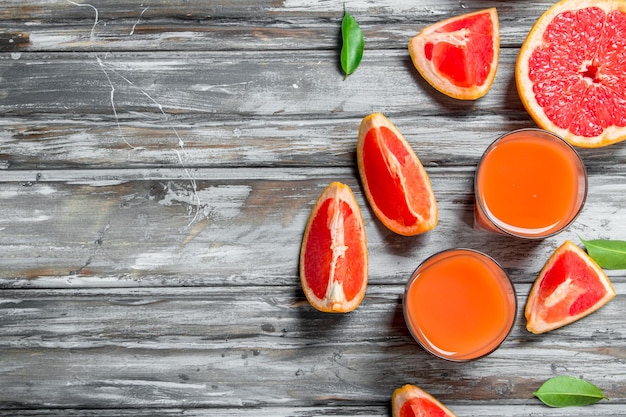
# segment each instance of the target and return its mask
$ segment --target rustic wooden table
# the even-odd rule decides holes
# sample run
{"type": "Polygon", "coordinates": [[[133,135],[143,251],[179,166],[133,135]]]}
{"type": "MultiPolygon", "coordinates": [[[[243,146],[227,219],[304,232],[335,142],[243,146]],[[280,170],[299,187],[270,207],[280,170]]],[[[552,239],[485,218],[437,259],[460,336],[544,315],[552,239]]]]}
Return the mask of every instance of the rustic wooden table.
{"type": "Polygon", "coordinates": [[[3,1],[0,13],[0,415],[197,416],[390,416],[390,393],[407,382],[421,386],[462,416],[626,416],[626,272],[607,271],[619,295],[600,311],[570,326],[539,336],[526,332],[522,310],[530,287],[550,253],[566,239],[626,239],[626,147],[623,143],[596,150],[579,150],[588,169],[590,189],[584,210],[574,224],[558,236],[531,243],[472,229],[474,168],[487,145],[505,131],[534,125],[519,101],[514,81],[514,61],[530,26],[553,1],[488,1],[352,0],[345,5],[363,27],[367,47],[360,68],[344,81],[338,60],[343,2],[306,0],[140,1],[3,1]],[[401,295],[409,275],[427,256],[449,247],[468,247],[489,253],[507,269],[518,293],[519,311],[513,331],[500,349],[482,360],[460,364],[434,358],[419,348],[408,333],[402,317],[401,295]],[[319,314],[306,303],[297,274],[300,243],[309,210],[322,189],[334,179],[351,185],[364,213],[370,256],[370,283],[365,300],[355,312],[344,315],[319,314]],[[375,110],[385,113],[406,136],[428,170],[439,203],[440,223],[435,230],[413,239],[394,235],[377,222],[365,201],[355,168],[355,144],[360,119],[375,110]],[[501,53],[496,81],[486,97],[472,103],[449,99],[434,91],[413,68],[405,45],[425,25],[460,13],[496,6],[501,24],[501,53]],[[580,376],[598,385],[610,399],[586,408],[550,409],[532,396],[544,380],[556,375],[580,376]]]}

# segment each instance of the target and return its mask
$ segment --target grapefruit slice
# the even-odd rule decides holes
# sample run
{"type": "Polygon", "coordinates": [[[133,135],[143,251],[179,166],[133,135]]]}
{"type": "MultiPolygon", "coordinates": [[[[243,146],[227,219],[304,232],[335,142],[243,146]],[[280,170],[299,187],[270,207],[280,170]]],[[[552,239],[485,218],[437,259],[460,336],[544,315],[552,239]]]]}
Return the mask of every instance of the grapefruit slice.
{"type": "Polygon", "coordinates": [[[323,312],[348,312],[354,310],[361,302],[365,294],[368,278],[368,257],[365,230],[359,206],[349,186],[338,182],[331,182],[321,194],[312,209],[305,229],[300,256],[300,279],[305,296],[312,306],[323,312]]]}
{"type": "Polygon", "coordinates": [[[483,96],[488,92],[495,78],[499,54],[499,23],[496,8],[490,8],[447,19],[424,28],[419,34],[410,39],[408,49],[414,66],[429,84],[444,94],[457,99],[474,100],[483,96]]]}
{"type": "Polygon", "coordinates": [[[567,240],[553,253],[541,271],[532,288],[528,297],[525,309],[528,330],[536,334],[543,333],[567,325],[592,313],[610,301],[616,294],[606,274],[587,253],[571,242],[567,240]]]}
{"type": "Polygon", "coordinates": [[[626,2],[619,0],[565,0],[554,5],[543,14],[533,26],[521,48],[516,65],[516,82],[519,95],[527,111],[538,125],[563,137],[574,146],[593,148],[609,145],[626,139],[626,2]]]}
{"type": "Polygon", "coordinates": [[[417,386],[408,384],[395,390],[392,395],[392,417],[455,417],[455,415],[435,398],[417,386]]]}
{"type": "Polygon", "coordinates": [[[428,176],[423,166],[409,144],[397,128],[382,113],[373,113],[363,118],[359,130],[357,148],[357,164],[366,197],[376,216],[386,227],[398,234],[410,236],[419,234],[434,228],[438,221],[438,211],[435,196],[428,176]]]}

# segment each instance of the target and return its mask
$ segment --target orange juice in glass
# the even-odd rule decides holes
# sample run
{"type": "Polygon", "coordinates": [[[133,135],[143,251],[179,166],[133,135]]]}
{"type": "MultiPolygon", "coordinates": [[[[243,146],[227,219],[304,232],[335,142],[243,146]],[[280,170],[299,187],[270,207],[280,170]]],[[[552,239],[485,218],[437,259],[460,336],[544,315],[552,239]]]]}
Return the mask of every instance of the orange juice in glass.
{"type": "Polygon", "coordinates": [[[451,249],[436,254],[424,261],[414,272],[406,286],[403,301],[403,308],[406,324],[416,341],[426,350],[436,356],[453,361],[466,361],[480,358],[494,351],[507,337],[515,320],[517,304],[514,288],[506,273],[494,259],[480,252],[469,249],[451,249]]]}
{"type": "Polygon", "coordinates": [[[477,168],[474,184],[476,201],[475,214],[475,227],[523,238],[543,238],[556,234],[565,228],[575,219],[582,209],[587,194],[587,178],[584,165],[578,154],[571,145],[558,136],[540,129],[520,129],[504,135],[492,143],[485,152],[477,168]]]}

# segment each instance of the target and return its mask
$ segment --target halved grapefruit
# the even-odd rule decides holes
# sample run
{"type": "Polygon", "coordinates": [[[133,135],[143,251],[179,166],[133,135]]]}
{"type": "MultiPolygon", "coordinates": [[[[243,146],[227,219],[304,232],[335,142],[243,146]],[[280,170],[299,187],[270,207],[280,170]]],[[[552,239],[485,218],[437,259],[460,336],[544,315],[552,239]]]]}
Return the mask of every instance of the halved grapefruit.
{"type": "Polygon", "coordinates": [[[426,27],[410,40],[408,47],[414,66],[429,84],[444,94],[457,99],[472,100],[482,97],[488,92],[495,78],[499,54],[499,23],[496,8],[491,8],[450,18],[426,27]]]}
{"type": "Polygon", "coordinates": [[[392,395],[392,417],[455,417],[455,415],[435,398],[417,386],[408,384],[395,390],[392,395]]]}
{"type": "Polygon", "coordinates": [[[536,334],[543,333],[567,325],[592,313],[610,301],[616,294],[609,279],[604,272],[586,252],[571,242],[567,240],[553,253],[541,271],[532,288],[528,297],[525,309],[528,330],[536,334]]]}
{"type": "Polygon", "coordinates": [[[300,255],[300,279],[305,296],[312,306],[323,312],[348,312],[354,310],[363,300],[366,290],[368,278],[368,257],[365,230],[359,206],[349,186],[338,182],[331,182],[321,194],[312,209],[305,230],[300,255]]]}
{"type": "Polygon", "coordinates": [[[527,111],[539,126],[562,136],[574,146],[593,148],[609,145],[626,139],[626,3],[622,0],[564,0],[554,5],[541,16],[531,30],[521,48],[516,65],[516,80],[519,96],[527,111]]]}
{"type": "Polygon", "coordinates": [[[409,236],[419,234],[434,228],[438,221],[438,211],[435,196],[428,176],[423,166],[408,142],[390,120],[380,113],[374,113],[367,116],[362,120],[358,134],[357,153],[357,164],[366,197],[376,216],[386,227],[398,234],[409,236]]]}

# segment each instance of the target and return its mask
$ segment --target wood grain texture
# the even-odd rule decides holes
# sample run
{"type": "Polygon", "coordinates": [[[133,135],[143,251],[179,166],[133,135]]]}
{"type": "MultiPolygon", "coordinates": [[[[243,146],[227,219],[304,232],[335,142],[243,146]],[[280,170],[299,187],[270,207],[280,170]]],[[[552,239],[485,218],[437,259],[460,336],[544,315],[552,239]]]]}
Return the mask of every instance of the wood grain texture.
{"type": "Polygon", "coordinates": [[[626,408],[626,271],[607,271],[619,295],[606,306],[581,321],[542,336],[526,332],[523,308],[529,289],[550,253],[566,239],[626,239],[626,145],[579,150],[589,173],[589,192],[583,212],[565,233],[532,243],[473,229],[473,175],[482,152],[496,137],[512,129],[535,126],[518,99],[514,78],[516,55],[531,25],[554,1],[484,1],[356,0],[345,4],[363,27],[367,48],[360,68],[345,81],[338,64],[339,28],[343,2],[296,0],[91,2],[2,0],[0,6],[0,416],[209,416],[390,416],[390,393],[407,382],[430,391],[460,416],[619,416],[626,408]],[[498,351],[480,360],[460,365],[431,357],[417,346],[404,325],[401,299],[406,281],[422,259],[449,247],[468,247],[490,253],[507,270],[517,291],[518,316],[511,334],[498,351]],[[334,179],[351,186],[363,211],[370,258],[370,283],[363,305],[348,315],[321,314],[310,307],[303,296],[297,273],[301,237],[311,207],[322,189],[334,179]],[[364,199],[355,162],[356,135],[361,118],[374,111],[384,112],[406,136],[429,173],[439,205],[440,223],[434,231],[412,239],[392,234],[376,220],[364,199]],[[407,41],[424,26],[452,15],[497,6],[501,28],[501,54],[495,83],[488,94],[476,102],[459,102],[436,93],[414,70],[406,49],[407,41]],[[564,374],[582,377],[598,385],[610,399],[588,408],[548,409],[531,395],[548,377],[564,374]]]}
{"type": "MultiPolygon", "coordinates": [[[[28,42],[1,42],[0,47],[4,50],[47,51],[72,51],[81,50],[100,51],[123,50],[141,51],[216,50],[270,50],[335,49],[339,40],[339,27],[343,12],[343,3],[305,0],[276,1],[272,0],[214,1],[123,2],[119,1],[93,1],[79,5],[68,0],[38,2],[3,1],[3,8],[0,12],[0,27],[5,27],[7,32],[19,29],[30,35],[28,42]]],[[[519,46],[534,22],[553,2],[546,0],[530,2],[524,1],[473,1],[469,2],[449,1],[430,2],[405,0],[386,0],[373,3],[366,0],[350,1],[347,6],[363,28],[368,44],[368,49],[404,49],[410,37],[427,25],[457,14],[496,6],[501,23],[501,41],[504,46],[519,46]]]]}
{"type": "MultiPolygon", "coordinates": [[[[277,286],[297,283],[298,257],[303,230],[312,205],[323,188],[332,180],[343,181],[352,187],[363,210],[370,255],[370,280],[374,283],[403,283],[421,261],[436,252],[451,247],[467,247],[486,251],[508,269],[515,281],[532,282],[552,251],[566,238],[578,243],[580,238],[619,238],[618,230],[626,223],[625,195],[614,191],[624,183],[624,177],[604,175],[592,178],[587,203],[577,221],[562,234],[539,242],[528,242],[475,230],[473,226],[473,169],[434,168],[429,170],[440,212],[440,222],[434,232],[411,238],[396,235],[384,228],[369,209],[354,173],[345,169],[311,171],[270,169],[196,170],[193,183],[182,171],[172,171],[180,177],[171,177],[165,172],[150,179],[148,173],[137,170],[93,172],[97,177],[46,178],[46,171],[36,180],[34,171],[14,181],[0,184],[0,209],[4,214],[0,246],[6,258],[0,274],[0,286],[13,287],[67,286],[222,285],[255,285],[258,279],[271,279],[277,286]]],[[[624,276],[620,270],[613,275],[624,276]]]]}
{"type": "MultiPolygon", "coordinates": [[[[7,168],[99,167],[172,166],[239,166],[353,166],[356,138],[361,117],[373,111],[382,111],[398,126],[427,166],[475,165],[486,146],[502,134],[513,129],[535,126],[520,102],[514,80],[516,50],[504,49],[496,81],[487,96],[475,102],[465,102],[443,97],[418,76],[406,51],[376,51],[365,57],[361,68],[344,81],[336,65],[334,51],[264,52],[262,63],[252,51],[234,58],[228,53],[124,53],[101,56],[89,54],[35,54],[13,59],[0,59],[0,78],[13,80],[0,93],[0,109],[5,115],[0,121],[0,162],[7,168]],[[12,73],[21,73],[23,77],[11,78],[12,73]]],[[[626,151],[622,145],[605,149],[580,151],[589,169],[618,170],[626,161],[626,151]]]]}
{"type": "MultiPolygon", "coordinates": [[[[11,410],[5,413],[0,410],[0,415],[13,416],[17,413],[22,416],[52,416],[61,414],[65,416],[97,416],[101,417],[152,416],[178,416],[182,415],[194,417],[212,415],[228,417],[234,416],[239,417],[257,416],[267,412],[267,415],[282,417],[317,417],[321,416],[344,417],[358,416],[363,417],[376,417],[390,415],[391,405],[340,406],[332,406],[318,405],[310,407],[293,407],[285,406],[273,407],[269,410],[250,407],[231,408],[215,407],[207,408],[195,407],[173,408],[105,409],[77,409],[35,410],[27,409],[11,410]]],[[[515,417],[526,417],[530,415],[548,415],[552,417],[588,417],[589,410],[584,407],[548,410],[550,414],[545,414],[546,410],[545,406],[537,405],[504,405],[496,407],[488,405],[462,405],[453,404],[448,407],[460,415],[494,417],[508,416],[515,417]]],[[[623,416],[623,409],[621,405],[608,404],[603,406],[603,416],[614,417],[623,416]]]]}
{"type": "MultiPolygon", "coordinates": [[[[533,390],[553,373],[563,371],[592,380],[598,378],[607,396],[615,399],[626,395],[624,361],[626,353],[623,337],[626,327],[618,314],[626,307],[626,298],[622,295],[593,316],[545,336],[528,335],[520,314],[529,285],[517,285],[519,314],[512,334],[499,350],[482,360],[463,365],[434,359],[415,345],[404,325],[400,300],[402,286],[370,286],[365,301],[353,314],[329,316],[313,310],[293,287],[247,287],[235,291],[219,288],[193,289],[6,291],[1,326],[3,358],[2,375],[5,399],[23,405],[54,391],[46,400],[49,406],[92,407],[112,401],[122,407],[148,406],[157,402],[171,407],[223,405],[239,407],[334,402],[340,404],[382,402],[388,401],[389,389],[407,382],[417,383],[442,399],[452,401],[470,397],[473,401],[509,403],[520,399],[531,400],[533,390]],[[36,379],[25,395],[18,381],[36,379]],[[612,373],[599,379],[598,371],[612,373]],[[416,365],[407,367],[407,359],[416,365]]],[[[621,295],[626,289],[621,283],[616,288],[621,295]]]]}

